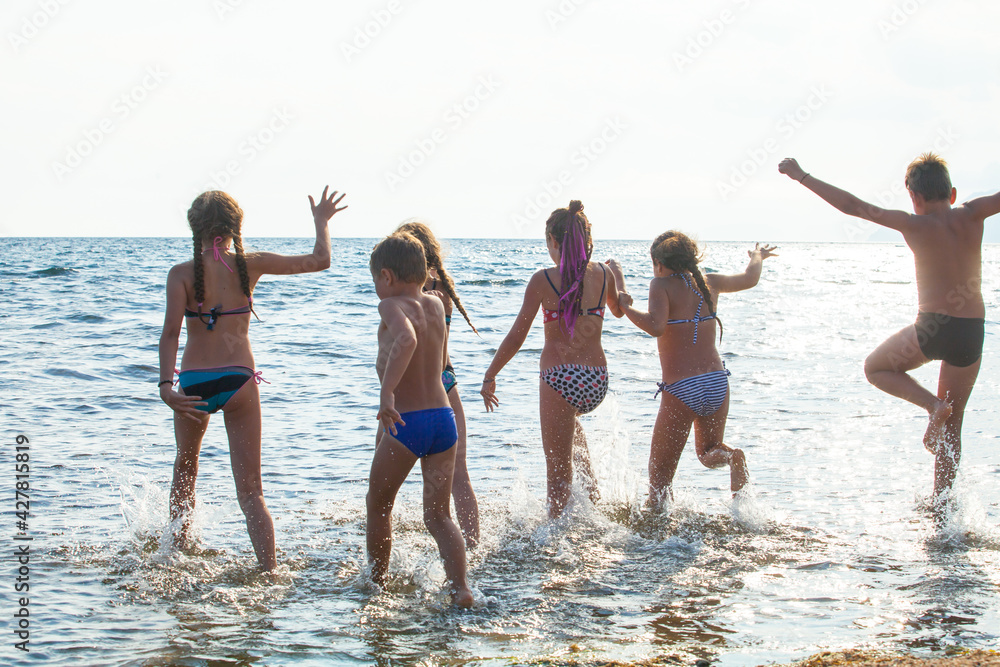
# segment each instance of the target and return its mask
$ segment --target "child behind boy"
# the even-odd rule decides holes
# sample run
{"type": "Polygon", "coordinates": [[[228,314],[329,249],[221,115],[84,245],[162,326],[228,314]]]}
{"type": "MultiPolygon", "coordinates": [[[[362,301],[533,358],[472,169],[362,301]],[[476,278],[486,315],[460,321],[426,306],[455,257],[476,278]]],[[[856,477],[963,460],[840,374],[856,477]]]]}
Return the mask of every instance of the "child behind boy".
{"type": "Polygon", "coordinates": [[[376,448],[371,470],[367,500],[367,545],[373,580],[382,587],[386,583],[392,543],[391,516],[396,494],[417,460],[421,461],[424,486],[424,523],[437,543],[451,587],[452,602],[459,606],[471,606],[474,600],[466,578],[465,544],[461,531],[450,515],[450,505],[457,439],[455,416],[441,380],[446,336],[444,307],[438,294],[422,292],[427,273],[425,254],[421,243],[409,233],[395,233],[376,245],[371,254],[370,267],[378,296],[381,321],[378,331],[379,352],[376,367],[381,383],[381,396],[378,417],[383,431],[376,448]]]}

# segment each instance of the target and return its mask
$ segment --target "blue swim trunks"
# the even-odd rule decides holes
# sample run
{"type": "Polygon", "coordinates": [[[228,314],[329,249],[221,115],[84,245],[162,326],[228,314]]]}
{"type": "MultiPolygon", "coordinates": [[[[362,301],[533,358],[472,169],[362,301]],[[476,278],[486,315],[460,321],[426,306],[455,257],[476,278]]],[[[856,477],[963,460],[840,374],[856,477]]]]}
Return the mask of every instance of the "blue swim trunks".
{"type": "Polygon", "coordinates": [[[447,451],[456,444],[458,436],[454,411],[449,407],[405,412],[400,415],[406,426],[396,425],[397,431],[395,438],[405,446],[418,458],[447,451]]]}

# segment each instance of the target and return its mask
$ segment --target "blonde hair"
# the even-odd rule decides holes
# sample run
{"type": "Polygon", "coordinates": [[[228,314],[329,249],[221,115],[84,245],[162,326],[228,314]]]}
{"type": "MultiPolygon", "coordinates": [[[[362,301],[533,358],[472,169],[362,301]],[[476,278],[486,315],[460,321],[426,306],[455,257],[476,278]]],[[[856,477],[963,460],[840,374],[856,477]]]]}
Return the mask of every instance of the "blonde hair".
{"type": "Polygon", "coordinates": [[[383,268],[388,269],[400,280],[406,283],[418,283],[422,285],[426,280],[427,274],[427,265],[423,246],[418,239],[411,234],[404,232],[397,232],[390,235],[377,244],[372,251],[369,266],[373,276],[380,272],[383,268]]]}
{"type": "Polygon", "coordinates": [[[946,161],[936,154],[929,151],[920,155],[909,164],[906,171],[905,182],[906,187],[913,192],[921,195],[925,201],[931,201],[950,200],[951,196],[952,185],[946,161]]]}
{"type": "Polygon", "coordinates": [[[423,247],[426,258],[426,266],[435,270],[440,278],[445,292],[458,309],[474,332],[478,334],[456,292],[453,280],[444,269],[442,258],[442,250],[441,246],[427,224],[416,220],[412,220],[403,223],[397,228],[396,232],[408,233],[416,238],[423,247]]]}

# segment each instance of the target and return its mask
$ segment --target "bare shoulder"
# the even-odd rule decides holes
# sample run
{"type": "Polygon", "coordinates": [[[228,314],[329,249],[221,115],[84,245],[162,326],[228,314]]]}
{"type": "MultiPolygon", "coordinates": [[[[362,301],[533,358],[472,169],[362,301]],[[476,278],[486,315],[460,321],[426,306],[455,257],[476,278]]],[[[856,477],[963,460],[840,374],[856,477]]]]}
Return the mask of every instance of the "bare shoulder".
{"type": "Polygon", "coordinates": [[[168,281],[189,281],[193,279],[193,260],[188,260],[188,261],[175,265],[168,271],[168,281]]]}

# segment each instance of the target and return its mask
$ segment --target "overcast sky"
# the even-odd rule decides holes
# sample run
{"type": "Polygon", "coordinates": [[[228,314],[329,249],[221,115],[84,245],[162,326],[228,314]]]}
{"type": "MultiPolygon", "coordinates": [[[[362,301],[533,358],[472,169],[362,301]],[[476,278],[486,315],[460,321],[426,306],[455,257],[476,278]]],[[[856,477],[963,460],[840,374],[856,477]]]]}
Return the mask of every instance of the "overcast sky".
{"type": "Polygon", "coordinates": [[[235,196],[245,211],[244,236],[308,236],[313,233],[307,198],[327,185],[348,193],[349,210],[334,218],[334,236],[381,236],[407,217],[423,217],[444,237],[539,237],[549,211],[581,198],[598,237],[648,239],[672,227],[706,240],[877,240],[872,228],[845,218],[775,170],[781,157],[795,156],[806,170],[874,202],[906,209],[902,170],[917,153],[936,148],[949,162],[960,199],[1000,190],[1000,49],[997,45],[1000,3],[965,0],[716,1],[584,0],[281,2],[274,0],[5,0],[0,65],[4,81],[1,235],[186,236],[185,210],[198,191],[221,188],[235,196]]]}

